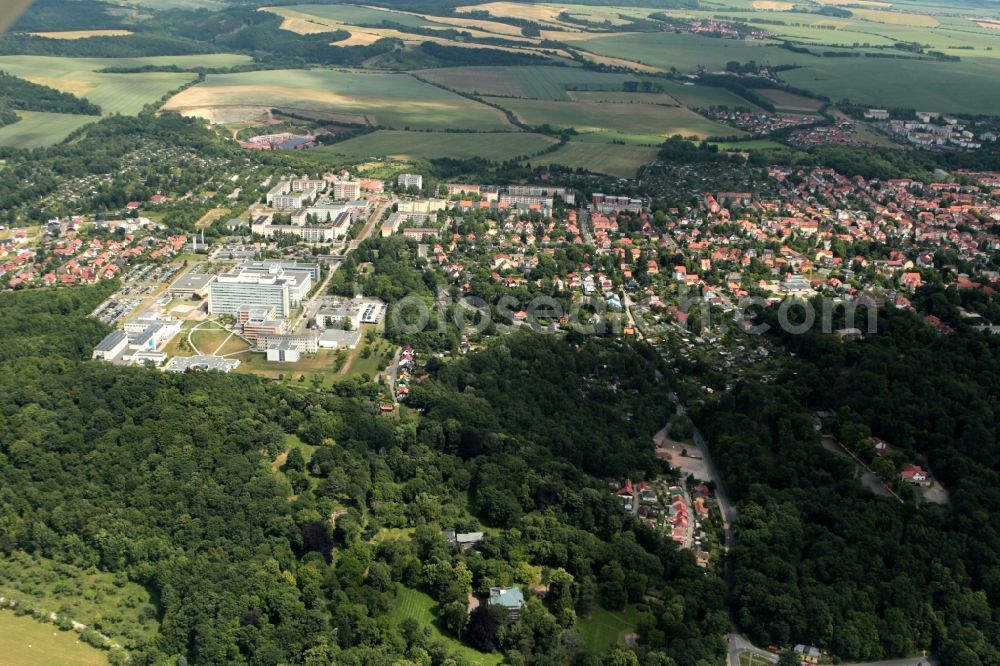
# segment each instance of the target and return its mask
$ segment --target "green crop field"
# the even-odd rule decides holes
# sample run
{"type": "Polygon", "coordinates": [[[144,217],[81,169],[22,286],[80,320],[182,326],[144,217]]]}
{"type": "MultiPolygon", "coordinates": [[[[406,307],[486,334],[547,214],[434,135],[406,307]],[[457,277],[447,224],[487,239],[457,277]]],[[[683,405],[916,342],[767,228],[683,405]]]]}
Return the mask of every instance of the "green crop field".
{"type": "Polygon", "coordinates": [[[228,54],[150,57],[146,58],[81,58],[38,56],[0,56],[0,70],[28,80],[74,94],[101,106],[105,114],[135,115],[147,104],[155,102],[171,91],[194,79],[196,74],[180,72],[152,72],[133,74],[116,74],[102,73],[98,70],[110,67],[140,67],[146,65],[192,67],[196,66],[223,67],[250,62],[250,57],[228,54]]]}
{"type": "Polygon", "coordinates": [[[170,100],[165,107],[188,114],[211,118],[220,110],[238,108],[264,109],[277,107],[303,113],[334,114],[342,119],[359,123],[378,124],[392,128],[501,130],[511,128],[503,114],[497,110],[418,80],[409,74],[321,69],[302,70],[273,70],[208,76],[205,82],[184,91],[170,100]]]}
{"type": "Polygon", "coordinates": [[[677,134],[702,137],[739,135],[741,132],[710,120],[686,108],[639,103],[635,104],[584,102],[561,102],[497,98],[488,98],[493,102],[511,110],[524,122],[530,125],[548,124],[557,127],[573,127],[579,132],[619,132],[627,134],[645,134],[651,137],[667,137],[677,134]]]}
{"type": "Polygon", "coordinates": [[[573,67],[537,66],[513,67],[459,67],[416,71],[417,76],[462,92],[490,95],[564,101],[570,99],[566,90],[621,91],[626,81],[636,81],[637,77],[630,74],[596,72],[573,67]]]}
{"type": "Polygon", "coordinates": [[[4,610],[0,612],[0,666],[64,666],[68,664],[75,666],[107,666],[108,660],[104,652],[79,641],[79,635],[72,631],[65,632],[57,629],[54,625],[40,622],[26,616],[16,616],[12,611],[4,610]]]}
{"type": "Polygon", "coordinates": [[[342,156],[352,158],[387,157],[404,160],[434,159],[444,157],[465,158],[480,157],[493,160],[504,160],[535,153],[555,142],[553,138],[538,134],[517,132],[487,133],[414,132],[382,130],[328,146],[309,151],[305,154],[310,157],[342,156]]]}
{"type": "Polygon", "coordinates": [[[17,112],[22,119],[16,123],[0,128],[0,145],[8,147],[28,149],[53,145],[61,141],[74,131],[90,123],[101,119],[96,116],[35,112],[17,112]]]}
{"type": "Polygon", "coordinates": [[[633,178],[640,167],[651,163],[656,157],[659,148],[652,146],[641,146],[582,142],[572,141],[553,153],[546,154],[530,161],[533,166],[555,164],[575,169],[581,168],[598,173],[602,173],[622,178],[633,178]]]}
{"type": "Polygon", "coordinates": [[[397,596],[395,604],[390,612],[390,617],[398,622],[408,618],[414,619],[422,625],[430,628],[433,639],[443,642],[447,645],[448,649],[461,655],[471,664],[478,664],[482,666],[498,666],[503,660],[501,654],[482,653],[464,645],[454,638],[443,633],[437,626],[435,622],[436,618],[434,611],[436,603],[429,595],[414,589],[401,586],[397,586],[397,596]]]}
{"type": "Polygon", "coordinates": [[[626,634],[635,631],[638,621],[638,612],[635,608],[630,606],[621,611],[610,611],[599,607],[594,610],[590,617],[578,620],[576,628],[582,639],[584,649],[591,653],[602,654],[615,645],[622,645],[626,634]]]}
{"type": "Polygon", "coordinates": [[[755,108],[749,101],[723,88],[700,85],[688,85],[672,81],[655,80],[657,84],[663,87],[665,93],[670,95],[683,104],[692,108],[722,106],[733,108],[755,108]]]}
{"type": "Polygon", "coordinates": [[[941,62],[872,58],[852,59],[812,59],[808,66],[783,72],[781,77],[793,85],[827,95],[835,100],[845,99],[871,105],[943,112],[997,114],[1000,106],[1000,62],[941,62]]]}

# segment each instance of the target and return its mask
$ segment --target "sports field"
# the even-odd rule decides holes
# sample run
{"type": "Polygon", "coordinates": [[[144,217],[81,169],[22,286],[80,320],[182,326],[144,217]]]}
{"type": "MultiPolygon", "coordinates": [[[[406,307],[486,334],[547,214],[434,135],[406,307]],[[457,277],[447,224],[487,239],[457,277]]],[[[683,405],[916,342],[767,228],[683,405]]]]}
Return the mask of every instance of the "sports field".
{"type": "Polygon", "coordinates": [[[502,655],[494,653],[482,653],[464,645],[454,638],[445,634],[437,627],[435,614],[436,602],[428,595],[417,590],[399,585],[397,589],[396,602],[389,614],[392,619],[398,622],[411,618],[423,625],[430,628],[433,639],[443,641],[450,651],[457,653],[466,659],[471,664],[478,664],[482,666],[498,666],[503,660],[502,655]]]}
{"type": "Polygon", "coordinates": [[[352,158],[387,157],[403,160],[431,159],[444,157],[465,158],[481,157],[492,160],[508,160],[519,156],[533,154],[554,143],[555,139],[543,135],[523,132],[481,133],[412,132],[388,130],[381,130],[376,132],[306,152],[307,157],[343,156],[352,158]]]}
{"type": "Polygon", "coordinates": [[[429,81],[463,92],[476,94],[563,101],[570,99],[567,90],[596,91],[622,91],[625,82],[639,80],[633,74],[596,72],[573,67],[537,66],[513,67],[497,67],[475,66],[420,70],[414,74],[429,81]]]}
{"type": "Polygon", "coordinates": [[[21,120],[11,125],[0,127],[0,145],[8,147],[27,149],[50,146],[60,142],[77,129],[101,119],[95,116],[22,111],[17,113],[21,120]]]}
{"type": "Polygon", "coordinates": [[[497,98],[487,98],[491,101],[511,110],[526,124],[536,126],[546,124],[560,128],[573,127],[580,133],[599,132],[619,132],[627,134],[641,134],[664,138],[677,134],[700,137],[737,135],[741,132],[710,120],[686,108],[661,106],[655,104],[639,103],[561,102],[497,98]]]}
{"type": "Polygon", "coordinates": [[[230,54],[213,54],[193,56],[171,56],[140,58],[81,58],[38,56],[0,56],[0,70],[86,99],[100,106],[105,114],[135,115],[147,104],[155,102],[171,91],[196,78],[195,73],[157,72],[118,74],[103,73],[98,70],[110,67],[141,67],[146,65],[192,67],[196,66],[223,67],[249,62],[250,57],[230,54]]]}
{"type": "Polygon", "coordinates": [[[529,161],[533,166],[555,164],[575,169],[581,168],[598,173],[602,173],[622,178],[633,178],[640,167],[648,164],[655,160],[658,151],[657,147],[582,142],[572,141],[553,153],[549,153],[529,161]]]}
{"type": "Polygon", "coordinates": [[[18,616],[9,610],[0,610],[0,666],[64,666],[70,664],[74,666],[104,666],[108,664],[106,653],[79,641],[79,635],[73,631],[62,632],[54,625],[40,622],[28,616],[18,616]]]}
{"type": "Polygon", "coordinates": [[[208,76],[205,82],[187,89],[170,100],[165,107],[190,115],[214,119],[221,110],[246,109],[255,113],[267,108],[279,108],[308,113],[335,114],[346,121],[386,126],[390,128],[502,130],[512,128],[500,111],[423,82],[408,74],[324,69],[274,70],[208,76]]]}

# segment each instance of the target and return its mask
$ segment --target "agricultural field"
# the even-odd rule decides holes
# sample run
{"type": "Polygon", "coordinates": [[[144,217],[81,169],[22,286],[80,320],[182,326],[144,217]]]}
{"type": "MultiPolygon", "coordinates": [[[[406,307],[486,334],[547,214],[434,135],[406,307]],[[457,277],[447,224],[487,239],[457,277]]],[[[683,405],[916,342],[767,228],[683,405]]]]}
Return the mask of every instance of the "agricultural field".
{"type": "Polygon", "coordinates": [[[766,43],[719,39],[688,34],[672,33],[620,33],[596,38],[576,38],[571,35],[567,36],[566,41],[582,50],[651,66],[662,71],[668,71],[672,66],[683,72],[695,71],[702,66],[715,70],[724,68],[726,63],[733,60],[743,62],[754,60],[759,63],[775,65],[796,63],[805,56],[766,43]]]}
{"type": "Polygon", "coordinates": [[[398,623],[411,617],[422,625],[430,628],[433,639],[445,643],[449,649],[463,656],[470,664],[482,666],[499,666],[502,662],[502,655],[482,653],[466,646],[450,636],[446,635],[437,627],[435,611],[436,603],[430,596],[420,591],[399,585],[397,589],[396,603],[388,615],[398,623]]]}
{"type": "Polygon", "coordinates": [[[733,108],[756,108],[749,101],[723,88],[700,85],[688,85],[671,81],[656,80],[656,83],[663,87],[665,93],[673,97],[683,105],[693,108],[702,108],[722,106],[733,108]]]}
{"type": "Polygon", "coordinates": [[[77,633],[73,631],[60,631],[55,625],[40,622],[28,616],[18,616],[9,610],[1,610],[0,615],[0,666],[62,666],[70,663],[76,666],[106,666],[108,662],[106,653],[80,641],[77,633]]]}
{"type": "Polygon", "coordinates": [[[658,146],[641,146],[571,141],[556,151],[531,160],[532,165],[556,164],[574,169],[581,168],[598,173],[602,173],[622,178],[631,178],[635,176],[638,169],[654,161],[658,152],[658,146]]]}
{"type": "MultiPolygon", "coordinates": [[[[642,134],[662,139],[677,134],[700,137],[740,135],[741,132],[707,119],[688,109],[679,107],[669,107],[645,103],[560,102],[497,98],[487,98],[492,102],[509,109],[528,125],[549,125],[560,128],[573,127],[580,133],[599,132],[620,132],[626,134],[642,134]]],[[[643,93],[635,93],[636,98],[643,98],[643,93]]]]}
{"type": "Polygon", "coordinates": [[[786,112],[809,113],[813,113],[819,110],[824,103],[819,100],[806,97],[778,89],[760,89],[755,92],[773,103],[778,111],[786,112]]]}
{"type": "Polygon", "coordinates": [[[320,114],[331,120],[383,126],[395,129],[446,129],[459,128],[486,131],[512,129],[503,114],[497,110],[423,82],[408,74],[324,69],[274,70],[208,76],[205,82],[187,89],[169,100],[165,108],[216,121],[225,113],[231,121],[241,114],[256,116],[262,109],[279,108],[306,114],[320,114]]]}
{"type": "Polygon", "coordinates": [[[535,153],[556,142],[553,138],[543,135],[523,132],[481,133],[412,132],[388,130],[375,132],[307,152],[309,158],[332,156],[353,158],[384,157],[408,161],[446,157],[463,158],[480,157],[500,161],[535,153]]]}
{"type": "Polygon", "coordinates": [[[946,62],[866,58],[862,63],[855,59],[814,59],[809,66],[783,72],[781,77],[792,85],[827,95],[833,100],[848,99],[854,102],[879,106],[956,113],[997,114],[1000,107],[1000,62],[946,62]],[[864,78],[857,75],[862,66],[865,73],[864,78]]]}
{"type": "Polygon", "coordinates": [[[263,8],[263,10],[278,13],[283,10],[289,10],[301,15],[316,17],[335,24],[362,25],[379,25],[386,21],[412,27],[435,27],[434,23],[422,17],[412,14],[377,8],[346,4],[326,5],[310,4],[284,6],[279,8],[263,8]]]}
{"type": "Polygon", "coordinates": [[[568,90],[595,91],[621,91],[625,83],[639,80],[635,75],[623,73],[601,73],[574,67],[540,66],[510,67],[461,67],[421,70],[413,73],[421,78],[465,93],[562,101],[570,100],[568,90]]]}
{"type": "Polygon", "coordinates": [[[103,73],[98,70],[110,67],[141,67],[145,65],[191,67],[226,67],[249,62],[250,57],[230,54],[211,54],[194,56],[170,56],[139,58],[82,58],[39,56],[0,56],[0,70],[31,81],[82,97],[100,106],[105,114],[136,115],[147,104],[155,102],[168,93],[195,79],[196,74],[184,72],[155,72],[119,74],[103,73]]]}
{"type": "Polygon", "coordinates": [[[60,142],[77,129],[101,119],[97,116],[21,111],[17,115],[22,119],[11,125],[0,127],[0,146],[28,149],[50,146],[60,142]]]}
{"type": "Polygon", "coordinates": [[[29,34],[50,39],[73,40],[95,37],[104,37],[125,36],[133,34],[130,30],[105,29],[103,30],[90,30],[68,31],[44,32],[35,32],[29,34]]]}
{"type": "Polygon", "coordinates": [[[638,624],[638,611],[630,606],[619,612],[606,610],[600,607],[595,608],[589,617],[578,620],[576,627],[577,631],[580,635],[584,649],[591,653],[602,654],[615,645],[622,645],[627,634],[635,631],[638,624]]]}

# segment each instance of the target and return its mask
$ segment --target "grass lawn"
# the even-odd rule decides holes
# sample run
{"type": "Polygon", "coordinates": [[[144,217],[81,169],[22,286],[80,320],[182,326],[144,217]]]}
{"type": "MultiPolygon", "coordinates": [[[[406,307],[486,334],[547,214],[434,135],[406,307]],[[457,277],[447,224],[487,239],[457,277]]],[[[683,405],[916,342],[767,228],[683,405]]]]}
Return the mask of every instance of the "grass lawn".
{"type": "Polygon", "coordinates": [[[572,141],[553,153],[544,155],[532,161],[532,165],[543,164],[556,164],[572,168],[582,168],[598,173],[602,173],[623,178],[634,177],[638,168],[652,162],[657,154],[659,148],[655,147],[580,142],[572,141]]]}
{"type": "Polygon", "coordinates": [[[573,127],[579,132],[619,132],[627,134],[646,134],[652,137],[668,137],[675,134],[700,137],[715,136],[729,136],[740,132],[708,119],[686,108],[661,106],[656,104],[640,103],[631,104],[591,102],[565,102],[496,98],[487,99],[511,110],[524,122],[530,125],[550,124],[555,127],[573,127]]]}
{"type": "Polygon", "coordinates": [[[630,606],[621,611],[610,611],[599,607],[594,610],[590,617],[578,620],[576,628],[581,637],[584,648],[589,652],[598,654],[605,652],[614,645],[623,644],[626,634],[635,630],[639,617],[638,611],[630,606]]]}
{"type": "Polygon", "coordinates": [[[209,75],[204,83],[191,87],[171,99],[164,108],[211,119],[228,110],[241,109],[282,108],[298,112],[336,116],[344,120],[392,128],[500,130],[513,129],[501,112],[474,101],[423,82],[406,73],[373,72],[321,69],[275,70],[209,75]]]}
{"type": "Polygon", "coordinates": [[[50,146],[60,142],[77,129],[93,122],[100,120],[99,116],[93,116],[53,113],[20,111],[16,113],[22,119],[13,124],[0,128],[0,145],[9,147],[27,149],[50,146]]]}
{"type": "Polygon", "coordinates": [[[201,354],[214,354],[217,348],[225,342],[231,333],[219,325],[212,322],[203,322],[191,334],[191,341],[201,354]]]}
{"type": "Polygon", "coordinates": [[[381,130],[336,144],[308,151],[304,155],[309,158],[340,156],[353,158],[386,157],[401,160],[415,160],[448,157],[462,158],[481,157],[493,160],[508,160],[523,155],[533,154],[554,143],[555,139],[539,134],[520,132],[482,133],[413,132],[389,130],[381,130]]]}
{"type": "Polygon", "coordinates": [[[63,666],[69,664],[76,666],[104,666],[108,663],[106,653],[81,642],[77,633],[73,631],[61,631],[51,624],[39,622],[27,616],[18,617],[11,610],[2,610],[0,614],[0,666],[63,666]]]}
{"type": "Polygon", "coordinates": [[[402,586],[398,586],[396,604],[390,612],[390,617],[398,622],[411,617],[431,629],[433,639],[444,642],[450,650],[462,656],[472,664],[478,664],[482,666],[498,666],[502,661],[502,656],[498,654],[488,654],[479,652],[462,644],[456,639],[443,633],[436,625],[436,602],[429,596],[423,592],[402,586]]]}
{"type": "Polygon", "coordinates": [[[240,366],[234,371],[275,379],[282,377],[291,379],[295,385],[312,388],[311,381],[314,375],[320,375],[323,387],[330,387],[338,375],[334,371],[336,350],[322,349],[315,354],[309,355],[303,355],[299,362],[293,363],[270,362],[266,360],[266,354],[262,352],[249,352],[230,357],[240,360],[240,366]],[[304,380],[300,381],[303,376],[304,380]]]}

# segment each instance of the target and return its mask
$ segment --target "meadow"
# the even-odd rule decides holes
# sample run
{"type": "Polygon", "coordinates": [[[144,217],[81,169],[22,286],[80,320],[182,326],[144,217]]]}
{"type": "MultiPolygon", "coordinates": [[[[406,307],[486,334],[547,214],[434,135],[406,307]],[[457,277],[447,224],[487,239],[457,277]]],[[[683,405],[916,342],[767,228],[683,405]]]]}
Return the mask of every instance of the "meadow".
{"type": "Polygon", "coordinates": [[[0,128],[0,146],[28,149],[50,146],[60,142],[77,129],[101,119],[97,116],[21,111],[17,115],[22,119],[15,123],[0,128]]]}
{"type": "Polygon", "coordinates": [[[497,110],[423,82],[408,74],[400,73],[322,69],[274,70],[208,76],[205,82],[187,89],[169,100],[165,107],[185,114],[213,119],[221,109],[248,109],[255,114],[265,108],[279,108],[307,114],[314,113],[336,116],[343,121],[385,126],[395,129],[448,129],[497,130],[512,129],[503,114],[497,110]]]}
{"type": "Polygon", "coordinates": [[[51,624],[43,623],[26,616],[18,616],[9,610],[0,610],[0,666],[63,666],[70,664],[77,666],[106,666],[108,662],[106,653],[79,641],[79,635],[73,631],[61,631],[51,624]]]}
{"type": "Polygon", "coordinates": [[[658,146],[641,146],[571,141],[556,151],[541,156],[530,161],[533,166],[555,164],[574,169],[580,168],[621,178],[631,178],[635,176],[638,169],[654,161],[658,152],[658,146]]]}
{"type": "Polygon", "coordinates": [[[436,602],[428,595],[417,590],[399,585],[397,589],[396,603],[390,612],[390,617],[397,622],[410,618],[429,628],[433,639],[445,643],[451,651],[456,652],[467,660],[470,664],[484,666],[498,666],[502,661],[502,655],[493,653],[489,654],[479,652],[461,643],[452,637],[445,634],[437,627],[435,614],[436,602]]]}
{"type": "MultiPolygon", "coordinates": [[[[739,131],[712,121],[686,108],[645,103],[557,102],[541,100],[531,100],[496,98],[486,98],[511,110],[526,124],[535,126],[546,124],[560,128],[573,127],[580,133],[597,132],[619,132],[627,134],[642,134],[663,139],[676,134],[701,137],[740,135],[739,131]]],[[[643,97],[642,93],[636,93],[637,98],[643,97]]]]}
{"type": "Polygon", "coordinates": [[[151,636],[158,630],[156,609],[149,594],[144,588],[122,576],[85,569],[15,550],[0,562],[0,594],[27,606],[61,614],[70,619],[96,628],[127,648],[134,640],[151,636]]]}

